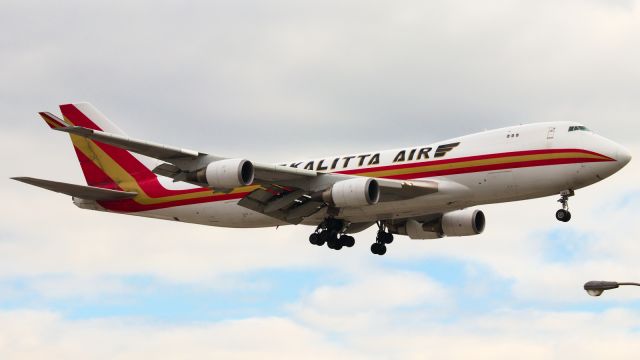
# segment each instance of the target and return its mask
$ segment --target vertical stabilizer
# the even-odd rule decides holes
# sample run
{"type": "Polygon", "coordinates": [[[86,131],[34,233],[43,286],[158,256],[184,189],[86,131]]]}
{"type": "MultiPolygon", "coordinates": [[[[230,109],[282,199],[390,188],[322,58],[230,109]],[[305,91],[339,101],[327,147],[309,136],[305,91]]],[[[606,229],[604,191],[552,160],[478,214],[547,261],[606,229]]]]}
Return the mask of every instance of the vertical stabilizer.
{"type": "MultiPolygon", "coordinates": [[[[158,164],[156,160],[147,158],[122,149],[71,134],[71,139],[84,175],[88,185],[105,188],[127,190],[133,190],[138,187],[135,183],[148,180],[156,177],[151,170],[158,164]]],[[[78,126],[120,135],[127,136],[122,130],[91,104],[87,102],[59,105],[64,119],[59,119],[49,113],[40,114],[50,127],[59,127],[61,120],[67,126],[78,126]]]]}

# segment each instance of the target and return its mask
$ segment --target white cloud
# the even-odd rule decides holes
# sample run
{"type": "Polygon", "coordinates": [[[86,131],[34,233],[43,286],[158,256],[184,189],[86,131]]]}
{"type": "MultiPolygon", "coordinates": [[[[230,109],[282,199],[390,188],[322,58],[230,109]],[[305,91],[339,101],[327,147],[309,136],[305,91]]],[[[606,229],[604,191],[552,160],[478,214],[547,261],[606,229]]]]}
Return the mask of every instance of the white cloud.
{"type": "Polygon", "coordinates": [[[419,324],[412,322],[395,324],[391,326],[365,328],[344,332],[339,324],[317,331],[313,326],[303,325],[294,319],[270,317],[218,322],[177,325],[158,324],[135,319],[89,320],[66,320],[56,313],[32,311],[5,311],[0,314],[0,351],[5,359],[23,359],[49,357],[72,359],[81,358],[129,359],[148,357],[160,359],[181,357],[198,358],[207,357],[241,359],[256,358],[390,358],[417,359],[427,357],[450,359],[466,358],[491,359],[512,359],[515,353],[522,359],[551,359],[569,355],[583,359],[615,358],[620,359],[635,359],[640,348],[640,336],[634,330],[640,315],[623,309],[612,309],[602,313],[523,311],[500,311],[469,316],[449,324],[426,322],[419,324]]]}
{"type": "Polygon", "coordinates": [[[321,307],[323,311],[330,310],[341,312],[352,312],[363,308],[363,303],[367,309],[374,310],[397,307],[412,306],[433,302],[440,303],[445,297],[445,289],[424,276],[420,274],[402,271],[369,270],[363,280],[344,286],[323,286],[315,290],[309,297],[307,306],[315,309],[321,307]]]}
{"type": "Polygon", "coordinates": [[[347,284],[339,285],[324,285],[315,289],[298,302],[288,307],[296,317],[314,326],[336,332],[345,333],[356,331],[364,331],[375,328],[386,328],[389,323],[397,321],[396,317],[400,314],[393,311],[414,311],[418,309],[442,309],[449,308],[447,302],[451,300],[446,288],[434,281],[419,273],[406,271],[396,271],[382,268],[368,267],[347,284]]]}
{"type": "Polygon", "coordinates": [[[123,319],[104,321],[73,321],[65,320],[55,313],[34,311],[12,311],[0,313],[0,351],[5,359],[63,358],[68,359],[125,359],[154,358],[158,359],[199,358],[251,359],[258,357],[267,359],[282,358],[288,359],[301,358],[355,358],[351,352],[327,341],[322,334],[301,326],[290,320],[282,318],[256,318],[208,324],[207,323],[177,326],[148,323],[132,319],[123,319]]]}
{"type": "Polygon", "coordinates": [[[308,227],[249,230],[228,230],[77,210],[67,198],[6,180],[8,176],[25,175],[82,183],[82,176],[65,135],[50,132],[34,113],[70,101],[89,99],[134,136],[224,155],[239,155],[267,161],[417,144],[497,126],[532,121],[568,119],[580,121],[606,136],[637,148],[640,49],[636,44],[640,28],[640,9],[635,1],[457,1],[333,2],[302,4],[296,1],[260,2],[148,2],[105,3],[20,1],[5,3],[0,16],[4,37],[0,45],[3,86],[0,91],[3,116],[10,123],[0,135],[3,164],[0,182],[0,279],[24,279],[42,299],[88,299],[137,291],[117,278],[145,274],[157,279],[230,290],[252,286],[238,276],[271,269],[316,270],[350,281],[341,285],[323,284],[287,307],[292,318],[255,318],[214,324],[170,325],[127,319],[72,321],[55,312],[5,311],[0,318],[0,352],[15,357],[120,358],[197,356],[191,357],[317,357],[442,358],[513,358],[603,357],[632,358],[640,351],[634,326],[639,314],[623,309],[594,313],[544,311],[545,306],[586,304],[607,299],[624,306],[638,300],[636,289],[619,289],[596,300],[586,296],[580,285],[590,279],[638,280],[636,206],[616,209],[618,196],[638,189],[638,158],[616,176],[581,192],[571,201],[574,217],[569,224],[558,224],[552,216],[557,205],[553,198],[484,207],[489,221],[486,233],[477,237],[420,242],[397,238],[383,259],[369,255],[368,246],[374,237],[373,230],[358,234],[356,247],[337,252],[307,244],[308,227]],[[404,262],[428,262],[434,259],[464,262],[470,270],[463,290],[437,283],[425,275],[402,270],[404,262]],[[451,314],[465,309],[465,299],[490,295],[493,280],[509,282],[508,292],[488,314],[465,313],[462,321],[451,314]],[[590,240],[577,246],[572,260],[548,257],[560,246],[540,238],[560,228],[586,234],[590,240]],[[504,310],[510,298],[537,306],[530,310],[504,310]],[[493,273],[483,279],[484,268],[493,273]]]}

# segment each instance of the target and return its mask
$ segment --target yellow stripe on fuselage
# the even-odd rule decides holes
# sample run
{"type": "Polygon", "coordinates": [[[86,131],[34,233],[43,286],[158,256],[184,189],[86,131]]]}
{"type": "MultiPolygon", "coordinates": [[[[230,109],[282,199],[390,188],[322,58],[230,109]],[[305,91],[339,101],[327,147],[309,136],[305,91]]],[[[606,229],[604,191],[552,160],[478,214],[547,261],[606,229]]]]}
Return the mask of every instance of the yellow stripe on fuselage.
{"type": "Polygon", "coordinates": [[[554,153],[510,156],[494,158],[473,160],[456,162],[450,162],[439,164],[405,168],[374,171],[359,173],[356,175],[379,178],[428,172],[477,167],[482,166],[513,163],[556,159],[577,158],[597,159],[606,160],[607,158],[598,155],[579,152],[563,152],[559,153],[554,153]]]}

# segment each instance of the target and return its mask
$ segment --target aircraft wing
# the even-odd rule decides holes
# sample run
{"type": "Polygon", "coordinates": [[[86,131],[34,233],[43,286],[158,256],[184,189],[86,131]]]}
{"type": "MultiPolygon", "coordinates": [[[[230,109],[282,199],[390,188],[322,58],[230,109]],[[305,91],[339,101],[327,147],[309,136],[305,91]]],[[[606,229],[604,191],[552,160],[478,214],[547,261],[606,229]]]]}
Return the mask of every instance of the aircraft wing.
{"type": "MultiPolygon", "coordinates": [[[[261,188],[254,191],[239,201],[239,205],[286,222],[294,224],[300,223],[304,218],[312,215],[328,205],[309,195],[307,191],[300,189],[283,187],[273,184],[266,188],[261,188]]],[[[432,194],[438,191],[438,183],[433,181],[415,182],[381,179],[377,179],[380,189],[380,202],[404,200],[416,197],[432,194]]],[[[324,175],[332,176],[329,173],[324,175]]]]}
{"type": "MultiPolygon", "coordinates": [[[[253,163],[255,175],[254,184],[260,184],[261,188],[255,190],[240,201],[239,205],[290,223],[297,223],[328,205],[322,201],[310,195],[327,189],[337,182],[358,177],[354,175],[334,174],[279,165],[253,163]]],[[[188,180],[188,174],[204,167],[213,162],[226,159],[224,157],[207,154],[202,152],[145,141],[78,126],[56,126],[55,130],[69,133],[160,160],[162,163],[153,169],[154,173],[171,178],[175,181],[183,181],[202,186],[209,186],[188,180]]],[[[383,179],[376,179],[379,185],[381,202],[404,200],[438,192],[438,183],[433,181],[410,181],[383,179]]],[[[47,114],[45,120],[53,115],[47,114]]]]}
{"type": "MultiPolygon", "coordinates": [[[[135,139],[78,126],[55,127],[55,130],[65,132],[87,138],[160,160],[165,162],[154,169],[154,173],[180,180],[179,175],[187,171],[193,171],[211,162],[226,159],[223,157],[212,155],[193,150],[164,145],[142,140],[135,139]]],[[[308,177],[314,177],[319,174],[314,171],[277,165],[254,163],[256,181],[276,181],[293,180],[308,177]]]]}
{"type": "Polygon", "coordinates": [[[126,150],[131,151],[164,161],[169,161],[177,159],[196,159],[201,156],[206,155],[197,151],[168,146],[146,141],[134,139],[115,134],[100,131],[78,126],[67,126],[54,129],[98,141],[121,148],[126,150]]]}

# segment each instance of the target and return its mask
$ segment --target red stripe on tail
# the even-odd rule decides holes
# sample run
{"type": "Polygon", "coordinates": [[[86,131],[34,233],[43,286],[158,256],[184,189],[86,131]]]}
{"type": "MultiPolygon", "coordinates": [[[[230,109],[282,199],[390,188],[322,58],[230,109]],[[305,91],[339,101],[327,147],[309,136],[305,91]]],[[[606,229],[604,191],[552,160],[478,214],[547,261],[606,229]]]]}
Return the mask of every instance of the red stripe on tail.
{"type": "MultiPolygon", "coordinates": [[[[97,146],[129,174],[133,177],[138,184],[147,195],[153,198],[209,191],[209,189],[203,188],[199,188],[180,190],[169,190],[161,185],[156,175],[133,155],[129,151],[110,145],[95,141],[91,141],[97,146]]],[[[101,131],[104,131],[73,104],[66,104],[60,106],[62,112],[65,118],[75,125],[101,131]]],[[[95,174],[90,171],[85,171],[85,167],[82,168],[88,181],[104,181],[105,179],[95,174]]],[[[86,165],[87,170],[93,169],[88,165],[86,165]]],[[[83,160],[79,157],[82,165],[83,160]]],[[[102,186],[96,183],[95,186],[102,186]]],[[[106,181],[102,184],[108,184],[106,181]]],[[[84,159],[88,160],[85,155],[84,159]]],[[[95,185],[90,183],[89,185],[95,185]]]]}

